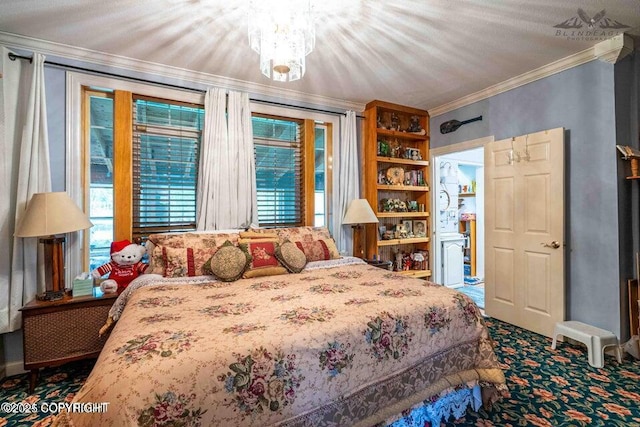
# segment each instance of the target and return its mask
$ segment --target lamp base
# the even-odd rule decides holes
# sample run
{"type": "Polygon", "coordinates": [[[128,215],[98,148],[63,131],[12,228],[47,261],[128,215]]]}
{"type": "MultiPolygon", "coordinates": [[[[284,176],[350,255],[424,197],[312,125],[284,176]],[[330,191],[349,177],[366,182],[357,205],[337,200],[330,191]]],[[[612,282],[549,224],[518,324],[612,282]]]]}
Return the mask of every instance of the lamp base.
{"type": "Polygon", "coordinates": [[[65,236],[49,236],[38,239],[44,246],[44,258],[45,266],[44,273],[46,294],[56,294],[61,291],[64,296],[65,285],[64,256],[63,245],[65,241],[65,236]]]}
{"type": "Polygon", "coordinates": [[[364,248],[363,244],[364,232],[364,227],[361,225],[352,225],[353,233],[353,256],[359,258],[364,259],[364,248]]]}
{"type": "Polygon", "coordinates": [[[59,291],[46,291],[43,293],[36,296],[36,299],[40,301],[54,301],[63,299],[66,293],[62,290],[59,291]]]}

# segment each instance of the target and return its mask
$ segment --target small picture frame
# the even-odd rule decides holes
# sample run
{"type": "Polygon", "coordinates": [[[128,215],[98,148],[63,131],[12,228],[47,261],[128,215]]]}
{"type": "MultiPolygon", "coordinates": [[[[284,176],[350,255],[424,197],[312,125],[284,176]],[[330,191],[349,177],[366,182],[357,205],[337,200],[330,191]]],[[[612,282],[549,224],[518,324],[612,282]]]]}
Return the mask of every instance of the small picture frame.
{"type": "Polygon", "coordinates": [[[413,233],[413,221],[409,220],[403,220],[402,223],[408,235],[412,235],[413,233]]]}
{"type": "Polygon", "coordinates": [[[401,223],[396,225],[395,224],[394,237],[396,239],[408,238],[408,234],[405,228],[404,223],[401,223]]]}
{"type": "Polygon", "coordinates": [[[381,225],[378,227],[379,233],[379,238],[380,240],[384,240],[384,237],[386,230],[387,232],[386,227],[387,226],[381,225]]]}
{"type": "Polygon", "coordinates": [[[413,227],[413,233],[415,237],[426,237],[427,233],[427,225],[426,220],[414,220],[412,225],[413,227]]]}

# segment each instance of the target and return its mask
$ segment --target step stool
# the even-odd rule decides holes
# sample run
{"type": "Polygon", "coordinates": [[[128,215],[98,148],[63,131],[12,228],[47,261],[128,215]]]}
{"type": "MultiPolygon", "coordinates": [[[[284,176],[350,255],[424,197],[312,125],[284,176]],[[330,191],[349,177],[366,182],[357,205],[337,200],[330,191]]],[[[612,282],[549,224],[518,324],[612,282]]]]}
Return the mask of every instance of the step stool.
{"type": "Polygon", "coordinates": [[[564,321],[556,323],[553,336],[552,349],[556,349],[557,336],[561,335],[582,343],[586,345],[588,350],[588,362],[592,367],[601,368],[604,366],[604,351],[606,347],[614,346],[618,362],[622,364],[622,359],[621,350],[616,335],[608,331],[576,321],[564,321]]]}

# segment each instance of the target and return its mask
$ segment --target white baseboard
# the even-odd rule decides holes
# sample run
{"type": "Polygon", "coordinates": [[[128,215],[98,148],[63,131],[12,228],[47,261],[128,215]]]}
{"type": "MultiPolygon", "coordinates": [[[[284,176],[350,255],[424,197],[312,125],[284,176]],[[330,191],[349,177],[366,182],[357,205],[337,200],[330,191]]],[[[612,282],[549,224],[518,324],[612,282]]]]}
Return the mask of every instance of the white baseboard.
{"type": "Polygon", "coordinates": [[[16,375],[22,374],[28,372],[24,370],[24,365],[22,361],[13,361],[15,362],[10,362],[5,364],[4,368],[6,376],[6,377],[10,377],[16,375]]]}

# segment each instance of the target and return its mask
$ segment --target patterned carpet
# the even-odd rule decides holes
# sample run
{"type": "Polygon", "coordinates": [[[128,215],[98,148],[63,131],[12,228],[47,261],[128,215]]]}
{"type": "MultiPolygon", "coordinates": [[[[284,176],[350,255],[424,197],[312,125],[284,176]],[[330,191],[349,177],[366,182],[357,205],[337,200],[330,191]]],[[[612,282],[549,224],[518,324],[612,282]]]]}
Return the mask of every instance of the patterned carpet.
{"type": "MultiPolygon", "coordinates": [[[[555,351],[550,349],[551,340],[496,320],[486,319],[496,346],[497,354],[503,365],[512,397],[503,400],[491,411],[470,412],[461,420],[444,423],[440,427],[469,426],[479,427],[498,426],[528,426],[549,427],[572,426],[640,427],[640,361],[633,360],[628,355],[621,365],[612,357],[607,356],[605,367],[601,369],[589,367],[585,347],[560,343],[555,351]]],[[[0,403],[30,403],[69,401],[84,382],[93,365],[90,360],[68,364],[62,367],[42,370],[39,382],[34,394],[27,394],[28,378],[26,374],[8,378],[1,382],[0,403]]],[[[18,414],[8,415],[6,410],[0,414],[0,426],[48,426],[53,418],[50,413],[18,414]]]]}

